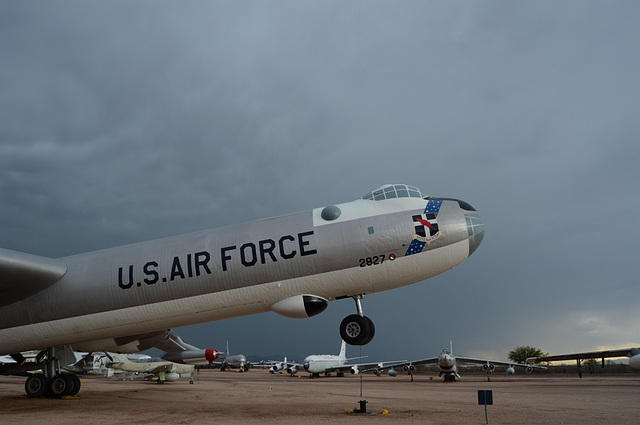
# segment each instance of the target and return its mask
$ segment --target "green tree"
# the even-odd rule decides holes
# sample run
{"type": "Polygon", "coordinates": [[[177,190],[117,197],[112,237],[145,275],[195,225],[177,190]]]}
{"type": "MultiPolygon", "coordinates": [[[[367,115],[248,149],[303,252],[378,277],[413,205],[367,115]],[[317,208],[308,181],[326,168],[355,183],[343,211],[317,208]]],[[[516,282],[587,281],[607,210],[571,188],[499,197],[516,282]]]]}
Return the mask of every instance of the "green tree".
{"type": "Polygon", "coordinates": [[[529,346],[518,346],[509,352],[508,357],[511,360],[518,363],[524,363],[528,357],[537,357],[548,356],[548,353],[544,353],[541,349],[529,346]]]}
{"type": "Polygon", "coordinates": [[[587,359],[582,362],[583,367],[585,367],[590,374],[591,374],[595,373],[598,369],[600,365],[600,362],[596,359],[587,359]]]}

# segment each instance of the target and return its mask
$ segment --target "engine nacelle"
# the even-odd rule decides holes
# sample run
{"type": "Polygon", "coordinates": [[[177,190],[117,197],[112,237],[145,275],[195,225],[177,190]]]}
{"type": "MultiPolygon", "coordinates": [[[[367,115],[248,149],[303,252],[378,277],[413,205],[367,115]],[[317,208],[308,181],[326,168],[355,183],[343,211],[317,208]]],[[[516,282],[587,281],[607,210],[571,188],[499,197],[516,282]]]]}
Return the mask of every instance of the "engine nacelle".
{"type": "Polygon", "coordinates": [[[640,369],[640,354],[636,354],[638,355],[633,355],[629,360],[629,366],[634,369],[640,369]]]}
{"type": "Polygon", "coordinates": [[[177,363],[200,365],[210,364],[220,356],[221,352],[216,349],[206,349],[190,350],[168,353],[161,357],[165,360],[177,363]]]}
{"type": "Polygon", "coordinates": [[[492,373],[495,369],[495,365],[492,363],[487,363],[482,366],[485,373],[492,373]]]}
{"type": "Polygon", "coordinates": [[[296,374],[298,371],[298,370],[297,366],[292,366],[288,368],[287,368],[286,372],[292,375],[296,374]]]}
{"type": "Polygon", "coordinates": [[[531,374],[533,372],[534,368],[531,366],[527,366],[525,370],[527,374],[531,374]]]}
{"type": "Polygon", "coordinates": [[[351,373],[349,374],[356,375],[360,373],[360,372],[357,365],[353,365],[355,366],[352,366],[349,372],[351,373]]]}
{"type": "Polygon", "coordinates": [[[172,372],[168,372],[170,373],[165,373],[165,378],[164,380],[168,382],[173,382],[177,381],[180,377],[180,374],[172,372]]]}
{"type": "Polygon", "coordinates": [[[404,366],[404,370],[407,371],[411,372],[415,371],[415,366],[411,364],[404,366]]]}
{"type": "Polygon", "coordinates": [[[270,307],[272,311],[289,318],[306,318],[314,316],[324,311],[328,305],[328,300],[318,296],[306,294],[302,295],[298,295],[284,299],[274,304],[270,307]]]}
{"type": "Polygon", "coordinates": [[[375,368],[377,369],[373,369],[373,373],[377,376],[381,376],[382,374],[382,373],[379,369],[375,368]]]}

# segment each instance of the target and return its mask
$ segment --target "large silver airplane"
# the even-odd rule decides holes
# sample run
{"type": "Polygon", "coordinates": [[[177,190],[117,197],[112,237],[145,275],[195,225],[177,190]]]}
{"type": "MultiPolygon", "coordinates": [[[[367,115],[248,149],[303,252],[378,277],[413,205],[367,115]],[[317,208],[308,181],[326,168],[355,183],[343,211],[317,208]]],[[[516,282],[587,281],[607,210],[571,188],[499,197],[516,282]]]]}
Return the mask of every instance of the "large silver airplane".
{"type": "Polygon", "coordinates": [[[587,359],[602,359],[602,367],[605,367],[605,358],[629,357],[629,365],[632,369],[636,369],[640,370],[640,348],[632,348],[618,349],[589,352],[567,354],[536,357],[531,357],[526,359],[526,363],[531,363],[548,362],[564,360],[576,360],[578,369],[579,377],[582,378],[581,361],[587,359]]]}
{"type": "Polygon", "coordinates": [[[415,187],[397,184],[383,186],[352,202],[321,207],[305,212],[54,259],[4,249],[0,249],[0,355],[41,349],[38,359],[45,373],[30,375],[25,385],[27,395],[58,397],[77,390],[78,384],[60,372],[60,366],[75,362],[72,350],[84,351],[139,352],[154,346],[165,337],[168,328],[272,311],[288,317],[305,318],[321,313],[332,300],[354,298],[357,312],[346,317],[339,326],[342,339],[353,345],[364,345],[374,337],[374,324],[363,312],[361,300],[365,294],[388,290],[421,281],[449,270],[464,261],[477,249],[485,234],[485,225],[477,211],[466,202],[454,199],[429,197],[415,187]]]}
{"type": "Polygon", "coordinates": [[[438,366],[439,370],[439,375],[446,382],[453,382],[457,379],[460,379],[459,370],[459,365],[479,365],[487,375],[488,379],[490,374],[494,372],[497,366],[501,366],[506,367],[506,373],[511,375],[515,373],[515,368],[519,367],[525,370],[528,374],[532,373],[534,368],[542,369],[546,369],[546,367],[514,362],[509,362],[459,356],[453,354],[452,344],[450,342],[450,348],[443,349],[439,356],[406,362],[392,364],[385,367],[379,367],[365,371],[371,371],[380,377],[382,370],[389,368],[398,368],[403,367],[405,371],[412,375],[413,382],[413,373],[418,365],[434,364],[438,366]]]}

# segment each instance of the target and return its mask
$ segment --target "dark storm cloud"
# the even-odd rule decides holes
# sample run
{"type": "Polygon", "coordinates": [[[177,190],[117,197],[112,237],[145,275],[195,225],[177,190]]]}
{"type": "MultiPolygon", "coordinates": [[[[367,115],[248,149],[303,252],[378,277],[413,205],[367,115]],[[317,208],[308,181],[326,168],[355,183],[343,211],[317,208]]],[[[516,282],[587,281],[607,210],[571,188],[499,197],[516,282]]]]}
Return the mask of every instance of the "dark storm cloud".
{"type": "MultiPolygon", "coordinates": [[[[312,208],[353,199],[385,183],[407,182],[430,194],[463,198],[479,209],[487,223],[487,237],[475,255],[451,272],[408,287],[366,297],[364,311],[376,321],[377,337],[365,350],[385,358],[432,356],[454,339],[454,349],[463,354],[505,357],[508,350],[519,344],[536,345],[551,353],[640,343],[628,318],[638,314],[637,211],[639,108],[638,6],[633,2],[488,2],[275,2],[0,2],[0,88],[0,229],[3,247],[53,257],[312,208]]],[[[352,301],[339,301],[318,317],[301,322],[269,314],[185,328],[180,331],[192,343],[221,347],[227,338],[234,352],[295,355],[339,350],[337,323],[354,309],[352,301]]]]}

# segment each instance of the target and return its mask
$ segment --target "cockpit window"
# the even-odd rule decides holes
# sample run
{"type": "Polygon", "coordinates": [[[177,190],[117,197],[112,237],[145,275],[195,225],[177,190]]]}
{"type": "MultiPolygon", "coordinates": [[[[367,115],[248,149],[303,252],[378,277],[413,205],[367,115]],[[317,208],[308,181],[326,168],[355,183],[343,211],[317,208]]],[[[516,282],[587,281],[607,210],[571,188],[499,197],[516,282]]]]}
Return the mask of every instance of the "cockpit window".
{"type": "Polygon", "coordinates": [[[396,184],[394,185],[385,185],[376,190],[373,191],[362,196],[361,199],[368,200],[376,200],[374,201],[397,198],[405,198],[409,197],[414,198],[427,198],[427,195],[423,194],[418,188],[412,186],[401,184],[396,184]]]}

